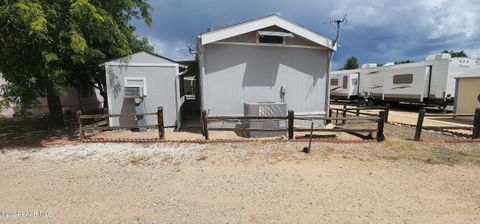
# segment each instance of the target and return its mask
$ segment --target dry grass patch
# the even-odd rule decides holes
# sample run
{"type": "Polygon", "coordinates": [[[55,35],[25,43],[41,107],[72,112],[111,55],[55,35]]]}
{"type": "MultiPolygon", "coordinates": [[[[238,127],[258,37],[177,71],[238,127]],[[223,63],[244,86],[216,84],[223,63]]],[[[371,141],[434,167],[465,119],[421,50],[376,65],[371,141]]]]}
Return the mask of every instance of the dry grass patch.
{"type": "Polygon", "coordinates": [[[24,161],[31,159],[31,156],[23,156],[19,158],[19,160],[24,161]]]}
{"type": "Polygon", "coordinates": [[[392,138],[391,138],[382,143],[377,153],[378,157],[390,160],[414,160],[432,164],[448,165],[450,166],[460,164],[480,165],[480,145],[473,143],[469,143],[468,147],[465,147],[467,144],[428,144],[415,142],[392,138]]]}
{"type": "Polygon", "coordinates": [[[129,163],[133,165],[151,165],[147,163],[151,158],[151,156],[149,155],[132,155],[128,157],[128,159],[129,163]]]}
{"type": "Polygon", "coordinates": [[[161,161],[165,163],[171,164],[173,162],[174,158],[174,157],[170,155],[165,155],[167,156],[162,157],[161,161]]]}

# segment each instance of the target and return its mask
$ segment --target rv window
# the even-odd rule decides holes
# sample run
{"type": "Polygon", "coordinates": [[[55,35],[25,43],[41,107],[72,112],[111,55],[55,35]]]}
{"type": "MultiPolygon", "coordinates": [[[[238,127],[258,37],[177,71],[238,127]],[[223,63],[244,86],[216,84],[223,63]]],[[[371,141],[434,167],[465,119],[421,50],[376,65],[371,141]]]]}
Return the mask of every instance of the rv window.
{"type": "Polygon", "coordinates": [[[259,36],[259,43],[268,43],[279,44],[283,44],[283,37],[281,36],[271,36],[265,35],[263,36],[259,36]]]}
{"type": "Polygon", "coordinates": [[[398,75],[394,75],[393,78],[393,84],[409,84],[413,82],[413,74],[400,74],[398,75]]]}
{"type": "Polygon", "coordinates": [[[344,76],[343,79],[343,84],[342,82],[343,87],[341,88],[346,89],[347,89],[348,85],[348,76],[344,76]]]}
{"type": "Polygon", "coordinates": [[[352,85],[355,86],[356,86],[358,81],[355,77],[353,80],[352,78],[352,85]]]}
{"type": "Polygon", "coordinates": [[[333,86],[338,86],[338,79],[331,79],[330,81],[330,85],[333,86]]]}

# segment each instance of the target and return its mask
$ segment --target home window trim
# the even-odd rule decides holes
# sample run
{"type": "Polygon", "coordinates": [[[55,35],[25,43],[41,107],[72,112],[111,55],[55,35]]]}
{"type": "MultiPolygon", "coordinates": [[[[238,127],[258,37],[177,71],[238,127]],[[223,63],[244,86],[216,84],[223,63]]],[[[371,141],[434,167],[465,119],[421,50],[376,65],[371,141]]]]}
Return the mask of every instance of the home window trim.
{"type": "Polygon", "coordinates": [[[145,77],[125,77],[124,80],[124,87],[142,87],[143,89],[143,95],[146,96],[147,96],[147,81],[145,77]],[[143,81],[143,85],[127,85],[128,81],[143,81]]]}

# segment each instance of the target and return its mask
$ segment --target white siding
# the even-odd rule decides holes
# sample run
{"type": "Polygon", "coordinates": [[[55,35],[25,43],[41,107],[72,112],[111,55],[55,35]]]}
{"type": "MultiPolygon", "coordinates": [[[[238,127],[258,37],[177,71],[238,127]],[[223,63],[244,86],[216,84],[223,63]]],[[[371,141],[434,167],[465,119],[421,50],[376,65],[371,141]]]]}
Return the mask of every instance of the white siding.
{"type": "Polygon", "coordinates": [[[243,115],[243,102],[280,101],[280,89],[282,85],[286,86],[285,100],[289,110],[293,110],[297,113],[317,113],[324,114],[327,110],[328,102],[325,102],[327,84],[328,63],[327,50],[298,48],[251,46],[211,44],[204,46],[203,65],[205,69],[203,77],[203,108],[208,110],[211,115],[243,115]]]}
{"type": "MultiPolygon", "coordinates": [[[[131,114],[135,113],[133,99],[124,98],[124,77],[146,78],[147,95],[144,99],[145,109],[146,113],[155,112],[160,105],[164,108],[164,118],[165,126],[174,126],[176,122],[177,118],[176,93],[175,82],[177,71],[177,67],[156,67],[152,66],[140,67],[116,66],[109,65],[107,68],[107,86],[109,98],[109,114],[131,114]]],[[[134,118],[124,117],[120,118],[116,117],[111,119],[111,126],[126,125],[136,124],[134,118]]],[[[152,125],[157,124],[157,116],[147,116],[147,124],[152,125]]]]}

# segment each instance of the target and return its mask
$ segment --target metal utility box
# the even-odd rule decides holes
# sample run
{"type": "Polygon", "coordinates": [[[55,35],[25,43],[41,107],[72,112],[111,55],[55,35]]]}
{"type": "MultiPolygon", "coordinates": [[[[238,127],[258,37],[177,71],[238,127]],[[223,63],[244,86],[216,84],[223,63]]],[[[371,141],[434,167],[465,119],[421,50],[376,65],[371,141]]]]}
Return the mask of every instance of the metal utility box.
{"type": "MultiPolygon", "coordinates": [[[[287,103],[279,102],[256,102],[254,103],[244,103],[244,116],[287,116],[287,103]]],[[[249,137],[272,137],[286,135],[287,133],[286,129],[287,125],[287,120],[246,120],[244,125],[249,128],[270,129],[284,129],[280,131],[264,132],[266,131],[250,131],[247,133],[249,137]]]]}

